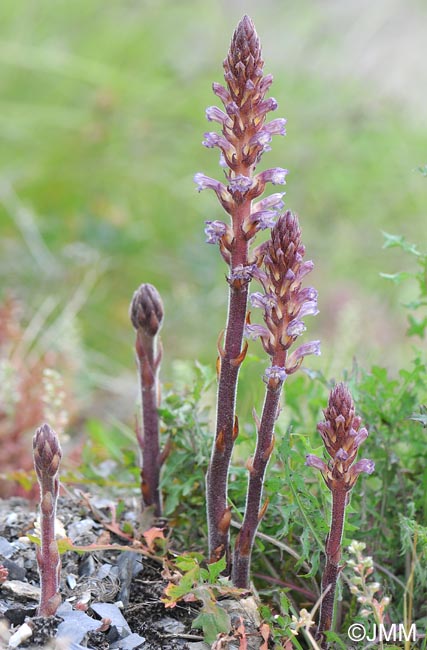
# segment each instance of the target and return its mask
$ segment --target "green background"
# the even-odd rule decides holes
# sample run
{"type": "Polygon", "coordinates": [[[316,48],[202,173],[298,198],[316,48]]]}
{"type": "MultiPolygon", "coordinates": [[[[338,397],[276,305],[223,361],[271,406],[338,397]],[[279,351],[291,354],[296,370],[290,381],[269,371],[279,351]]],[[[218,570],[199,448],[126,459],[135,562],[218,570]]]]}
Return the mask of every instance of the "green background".
{"type": "MultiPolygon", "coordinates": [[[[163,294],[166,314],[163,336],[165,351],[164,378],[172,377],[181,358],[214,364],[217,334],[224,325],[227,299],[225,267],[215,247],[204,244],[204,220],[224,218],[212,192],[197,194],[192,178],[197,170],[221,178],[217,152],[202,147],[203,132],[212,128],[204,118],[205,107],[217,103],[210,83],[222,80],[222,65],[235,24],[245,12],[253,18],[263,45],[266,72],[275,75],[271,93],[280,103],[274,117],[287,117],[287,138],[274,137],[272,151],[264,156],[260,169],[277,165],[289,168],[285,206],[299,213],[308,257],[316,262],[309,282],[319,290],[319,317],[307,319],[308,337],[322,339],[323,357],[305,363],[339,379],[355,353],[359,360],[395,368],[411,348],[404,340],[406,324],[401,302],[410,299],[414,287],[397,287],[380,277],[380,272],[395,272],[405,263],[396,252],[382,251],[382,230],[404,235],[426,249],[426,178],[416,169],[427,162],[425,39],[422,28],[427,17],[426,3],[397,1],[393,3],[327,2],[201,2],[65,0],[31,2],[3,0],[0,10],[0,264],[2,293],[11,292],[24,302],[24,315],[37,345],[67,350],[79,369],[81,385],[100,388],[102,408],[116,412],[134,399],[132,334],[127,305],[140,282],[153,282],[163,294]]],[[[256,343],[251,351],[262,355],[256,343]]]]}

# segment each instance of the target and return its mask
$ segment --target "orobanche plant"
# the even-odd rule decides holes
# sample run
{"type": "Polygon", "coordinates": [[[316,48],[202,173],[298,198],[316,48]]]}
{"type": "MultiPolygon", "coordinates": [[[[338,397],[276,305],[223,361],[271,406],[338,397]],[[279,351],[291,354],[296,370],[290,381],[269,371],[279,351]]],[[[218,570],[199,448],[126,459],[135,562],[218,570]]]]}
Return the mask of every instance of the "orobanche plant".
{"type": "Polygon", "coordinates": [[[210,561],[216,561],[225,554],[228,570],[237,586],[248,587],[251,550],[256,530],[263,513],[261,502],[264,475],[274,444],[273,429],[278,413],[281,390],[286,377],[296,371],[307,354],[320,354],[319,341],[305,343],[289,354],[289,349],[305,329],[302,317],[317,313],[317,292],[311,288],[301,289],[302,279],[313,267],[312,261],[303,262],[304,249],[297,217],[289,212],[279,217],[283,204],[283,192],[275,193],[255,202],[264,192],[268,183],[283,185],[288,171],[279,167],[255,173],[264,152],[269,150],[273,134],[285,135],[285,119],[279,118],[266,122],[267,114],[277,108],[276,100],[265,96],[272,82],[272,75],[264,75],[260,43],[251,19],[246,15],[236,28],[224,66],[226,86],[213,83],[213,91],[223,103],[224,111],[214,105],[206,110],[207,119],[221,124],[221,133],[207,132],[203,143],[207,148],[218,147],[225,178],[224,183],[199,173],[194,177],[199,190],[209,188],[214,190],[223,208],[230,218],[229,224],[218,220],[206,222],[207,243],[218,244],[222,256],[229,268],[227,279],[229,287],[228,316],[224,335],[219,338],[218,385],[215,438],[207,478],[207,507],[210,561]],[[249,463],[249,482],[244,522],[237,540],[232,568],[229,531],[231,515],[228,499],[228,476],[233,447],[239,431],[238,418],[236,414],[236,394],[239,371],[249,345],[242,340],[245,334],[253,338],[260,337],[271,364],[265,372],[266,394],[261,420],[255,419],[258,438],[254,459],[249,463]],[[250,324],[247,308],[250,281],[257,279],[264,290],[251,295],[252,307],[262,307],[265,325],[250,324]],[[255,236],[261,230],[271,230],[270,241],[256,248],[252,246],[255,236]]]}
{"type": "MultiPolygon", "coordinates": [[[[268,500],[263,501],[264,480],[275,442],[274,431],[280,408],[283,387],[288,377],[298,371],[307,355],[320,355],[320,341],[313,340],[297,345],[297,340],[306,332],[305,317],[317,314],[317,290],[303,284],[314,263],[306,258],[298,217],[289,210],[283,212],[283,191],[261,198],[268,184],[284,185],[288,170],[278,167],[257,172],[263,153],[269,150],[273,134],[285,135],[285,119],[279,118],[267,121],[268,114],[277,108],[277,101],[265,97],[272,83],[272,75],[264,75],[260,44],[252,20],[245,15],[236,28],[224,66],[225,87],[215,82],[212,89],[222,103],[224,110],[214,106],[207,108],[207,119],[219,123],[222,132],[205,133],[204,146],[220,148],[220,164],[224,172],[223,183],[198,172],[195,177],[198,189],[213,188],[229,221],[211,220],[206,222],[207,243],[218,244],[221,255],[229,268],[227,278],[229,296],[226,326],[218,341],[218,386],[216,408],[216,427],[206,479],[209,571],[199,567],[199,561],[181,560],[180,568],[187,567],[178,585],[170,584],[167,593],[169,607],[185,596],[204,598],[194,585],[201,579],[210,614],[221,618],[221,632],[228,635],[228,617],[214,606],[211,583],[219,583],[226,594],[236,595],[249,588],[252,551],[259,523],[267,511],[268,500]],[[253,457],[247,460],[248,478],[243,520],[233,548],[230,541],[231,507],[227,493],[232,453],[239,432],[236,399],[239,371],[247,352],[249,339],[258,339],[269,360],[262,379],[265,385],[264,400],[260,416],[254,411],[254,432],[253,457]],[[248,304],[255,310],[260,308],[263,322],[251,322],[248,304]],[[265,241],[255,246],[254,241],[259,231],[266,231],[265,241]],[[258,290],[249,294],[251,281],[258,283],[258,290]]],[[[344,384],[337,384],[331,391],[323,421],[318,426],[329,460],[307,454],[306,464],[319,469],[332,496],[331,524],[326,543],[326,561],[318,603],[320,614],[316,641],[309,632],[313,615],[302,609],[295,621],[294,632],[303,627],[316,648],[327,648],[327,637],[333,626],[334,604],[337,580],[341,570],[341,545],[349,496],[361,472],[373,473],[375,463],[367,459],[356,461],[359,447],[368,434],[355,410],[350,392],[344,384]]],[[[129,315],[136,332],[135,348],[140,381],[142,414],[136,436],[141,450],[141,507],[150,508],[158,523],[162,516],[160,469],[174,445],[169,442],[160,450],[160,417],[165,421],[165,409],[159,411],[160,391],[159,375],[162,353],[159,334],[164,318],[163,302],[157,290],[152,284],[142,284],[133,296],[129,315]]],[[[58,475],[61,451],[57,436],[48,425],[43,425],[34,436],[34,462],[41,493],[41,548],[37,553],[41,579],[40,615],[53,615],[60,604],[59,584],[60,562],[54,527],[59,484],[58,475]]],[[[6,578],[5,568],[0,566],[0,582],[6,578]]],[[[307,528],[311,528],[309,517],[304,518],[307,528]]],[[[288,486],[297,481],[290,477],[288,486]]],[[[289,457],[295,449],[289,446],[289,457]]],[[[191,440],[194,446],[202,442],[191,440]]]]}

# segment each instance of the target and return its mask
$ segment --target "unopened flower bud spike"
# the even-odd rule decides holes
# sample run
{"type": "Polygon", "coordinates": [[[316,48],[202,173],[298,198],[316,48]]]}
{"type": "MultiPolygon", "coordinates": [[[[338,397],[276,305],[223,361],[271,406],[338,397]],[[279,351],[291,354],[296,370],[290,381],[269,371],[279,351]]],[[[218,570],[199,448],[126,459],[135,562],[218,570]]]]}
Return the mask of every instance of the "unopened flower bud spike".
{"type": "Polygon", "coordinates": [[[57,499],[59,494],[59,467],[62,454],[57,435],[48,424],[43,424],[36,432],[33,438],[33,451],[34,465],[40,488],[40,515],[41,547],[36,550],[37,563],[39,568],[41,593],[38,611],[39,616],[53,616],[61,603],[61,597],[59,591],[61,563],[55,535],[55,523],[57,499]]]}
{"type": "Polygon", "coordinates": [[[284,184],[287,171],[279,167],[255,175],[255,170],[264,151],[268,150],[273,134],[285,135],[284,120],[275,120],[265,125],[267,112],[277,109],[277,101],[264,98],[272,80],[271,76],[263,76],[263,63],[259,40],[251,19],[245,15],[236,27],[224,66],[225,87],[215,82],[212,89],[224,106],[223,110],[214,106],[207,108],[207,119],[220,125],[222,133],[206,132],[203,143],[208,148],[218,147],[221,153],[220,162],[225,172],[225,183],[220,182],[201,173],[197,173],[194,178],[198,190],[213,189],[222,207],[231,218],[229,225],[219,220],[206,222],[207,243],[219,245],[220,253],[228,266],[229,302],[223,354],[220,355],[216,423],[216,440],[221,435],[221,444],[214,443],[207,478],[207,504],[210,560],[214,561],[226,554],[228,571],[230,570],[230,554],[229,531],[224,524],[224,515],[228,507],[228,473],[234,443],[233,433],[236,393],[239,370],[246,350],[242,345],[249,285],[256,269],[256,260],[250,256],[250,245],[258,230],[270,227],[277,214],[278,197],[259,206],[252,206],[252,201],[263,193],[267,182],[284,184]]]}
{"type": "Polygon", "coordinates": [[[160,473],[163,457],[160,450],[158,405],[160,400],[160,385],[158,377],[162,354],[162,347],[159,338],[159,334],[163,321],[164,312],[161,298],[156,288],[150,284],[142,284],[133,296],[130,308],[130,316],[132,324],[136,331],[136,339],[135,350],[140,379],[142,406],[142,431],[137,427],[137,439],[140,446],[142,457],[141,480],[142,507],[154,506],[154,514],[158,517],[162,516],[161,496],[159,487],[160,473]]]}

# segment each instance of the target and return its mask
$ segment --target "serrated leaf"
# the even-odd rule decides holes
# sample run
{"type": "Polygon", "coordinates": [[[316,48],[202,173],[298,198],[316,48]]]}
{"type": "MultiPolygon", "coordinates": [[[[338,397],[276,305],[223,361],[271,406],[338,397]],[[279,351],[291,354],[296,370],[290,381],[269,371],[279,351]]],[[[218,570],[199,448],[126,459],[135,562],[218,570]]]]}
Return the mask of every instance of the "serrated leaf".
{"type": "Polygon", "coordinates": [[[403,236],[399,235],[394,235],[387,233],[383,231],[382,235],[383,234],[385,241],[382,248],[391,248],[396,247],[400,248],[406,252],[408,252],[417,256],[420,256],[420,252],[418,251],[415,245],[407,241],[403,236]]]}
{"type": "Polygon", "coordinates": [[[226,560],[225,555],[221,559],[216,562],[212,563],[208,565],[209,579],[209,583],[213,584],[217,582],[220,575],[226,568],[226,560]]]}
{"type": "Polygon", "coordinates": [[[227,634],[231,628],[231,623],[230,618],[227,612],[214,603],[210,611],[202,611],[192,623],[192,628],[198,628],[203,630],[205,641],[211,644],[216,640],[218,634],[227,634]]]}
{"type": "Polygon", "coordinates": [[[197,566],[183,575],[178,584],[169,583],[165,590],[165,598],[161,601],[165,603],[166,607],[174,607],[177,601],[192,591],[194,584],[197,583],[199,576],[199,567],[197,566]]]}

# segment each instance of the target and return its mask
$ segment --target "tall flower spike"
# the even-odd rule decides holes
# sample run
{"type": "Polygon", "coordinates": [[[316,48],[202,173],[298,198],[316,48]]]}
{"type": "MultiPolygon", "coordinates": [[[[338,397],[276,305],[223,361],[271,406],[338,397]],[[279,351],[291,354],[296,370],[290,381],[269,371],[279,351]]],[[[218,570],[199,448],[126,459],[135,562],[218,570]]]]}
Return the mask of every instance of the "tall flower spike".
{"type": "Polygon", "coordinates": [[[206,221],[206,242],[219,245],[220,253],[228,266],[229,302],[225,339],[220,348],[216,433],[207,478],[207,500],[210,559],[215,561],[225,554],[230,568],[229,533],[230,515],[227,498],[229,466],[235,438],[235,399],[239,369],[245,355],[246,348],[242,346],[249,284],[256,269],[255,260],[250,257],[249,246],[258,231],[272,226],[277,216],[283,193],[252,206],[252,201],[263,193],[267,183],[284,184],[287,170],[278,167],[255,175],[255,170],[264,151],[268,151],[273,135],[285,135],[285,120],[280,118],[266,124],[266,115],[277,108],[277,103],[273,98],[265,99],[272,80],[271,74],[264,77],[260,43],[253,22],[248,16],[243,16],[234,33],[228,54],[223,64],[225,84],[213,83],[213,91],[222,102],[224,110],[214,106],[208,108],[206,114],[208,120],[220,125],[221,133],[209,132],[205,134],[203,144],[209,148],[217,147],[220,151],[220,164],[224,170],[226,180],[222,183],[199,172],[194,177],[198,190],[212,189],[226,213],[230,216],[230,225],[220,221],[206,221]]]}
{"type": "Polygon", "coordinates": [[[272,363],[265,373],[266,392],[261,420],[257,427],[257,443],[254,458],[250,463],[247,498],[243,524],[236,541],[233,562],[232,579],[236,587],[248,588],[251,553],[257,528],[264,511],[261,505],[264,476],[274,445],[274,426],[278,412],[282,388],[287,376],[298,369],[305,355],[311,353],[320,354],[319,340],[304,344],[289,355],[288,351],[305,329],[302,317],[317,313],[317,292],[312,288],[301,288],[302,279],[313,267],[312,263],[303,261],[305,250],[301,242],[301,233],[297,217],[289,211],[280,217],[272,230],[270,240],[259,249],[259,257],[263,258],[264,268],[256,274],[265,292],[252,294],[251,301],[253,307],[262,307],[265,325],[246,325],[246,333],[255,338],[259,336],[272,363]]]}
{"type": "Polygon", "coordinates": [[[355,415],[354,404],[349,390],[343,383],[339,383],[331,390],[328,406],[324,411],[324,421],[319,423],[317,427],[330,459],[328,463],[310,453],[306,458],[306,464],[319,470],[332,495],[332,509],[330,529],[326,544],[326,563],[322,579],[322,591],[324,595],[321,605],[318,635],[324,648],[327,648],[323,633],[331,629],[333,618],[334,598],[337,579],[340,571],[341,543],[345,517],[345,508],[349,500],[349,492],[354,486],[361,472],[371,474],[375,468],[373,461],[366,459],[355,462],[359,447],[368,435],[367,429],[361,426],[361,418],[355,415]]]}
{"type": "Polygon", "coordinates": [[[160,474],[163,457],[160,452],[159,433],[158,399],[160,393],[158,376],[162,355],[162,350],[158,335],[162,325],[164,313],[163,305],[160,295],[155,287],[150,284],[142,284],[134,294],[130,308],[130,319],[136,331],[136,342],[135,346],[137,363],[139,371],[142,401],[142,417],[143,429],[142,434],[138,429],[137,436],[142,454],[141,483],[142,507],[153,506],[155,515],[160,517],[162,513],[161,498],[159,486],[160,474]]]}
{"type": "Polygon", "coordinates": [[[55,537],[55,525],[56,507],[59,490],[59,482],[58,473],[62,453],[56,433],[48,424],[45,424],[36,431],[33,440],[33,451],[34,465],[40,488],[40,513],[41,547],[36,552],[40,576],[41,595],[38,611],[38,616],[49,616],[54,615],[61,602],[61,597],[59,591],[61,562],[55,537]]]}

